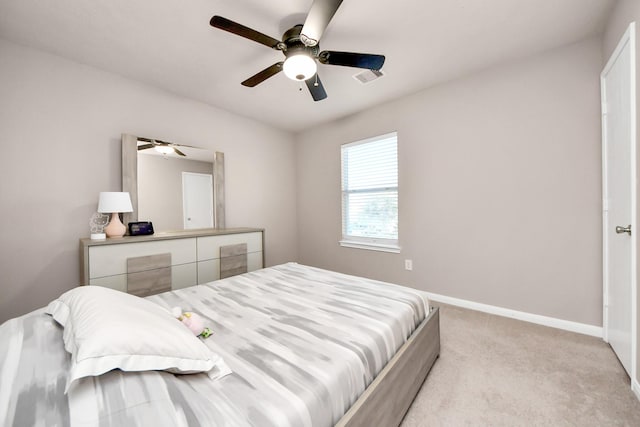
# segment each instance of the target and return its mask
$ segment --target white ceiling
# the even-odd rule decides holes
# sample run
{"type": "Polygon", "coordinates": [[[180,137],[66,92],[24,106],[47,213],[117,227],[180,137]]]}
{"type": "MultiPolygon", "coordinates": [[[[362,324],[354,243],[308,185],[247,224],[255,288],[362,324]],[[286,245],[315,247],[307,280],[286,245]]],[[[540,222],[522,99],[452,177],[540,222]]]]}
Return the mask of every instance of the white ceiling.
{"type": "Polygon", "coordinates": [[[283,58],[282,53],[210,26],[209,21],[214,14],[220,15],[278,39],[292,25],[303,22],[313,0],[0,0],[0,37],[47,51],[165,89],[171,92],[265,122],[282,129],[294,132],[351,114],[373,106],[510,59],[526,56],[601,33],[614,0],[406,0],[397,2],[377,0],[344,0],[320,41],[321,49],[385,54],[384,77],[364,86],[351,77],[362,70],[346,67],[319,65],[319,73],[328,95],[327,99],[315,103],[306,89],[280,73],[254,88],[242,87],[239,82],[283,58]]]}

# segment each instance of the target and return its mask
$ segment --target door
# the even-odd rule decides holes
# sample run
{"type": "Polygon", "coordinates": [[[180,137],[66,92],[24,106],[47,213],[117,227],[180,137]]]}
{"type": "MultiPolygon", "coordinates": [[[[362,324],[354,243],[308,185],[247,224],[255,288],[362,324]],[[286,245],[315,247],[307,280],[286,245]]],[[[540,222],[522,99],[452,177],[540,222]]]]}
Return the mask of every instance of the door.
{"type": "Polygon", "coordinates": [[[633,377],[635,369],[635,295],[636,265],[635,261],[636,241],[635,235],[638,231],[635,222],[635,48],[635,27],[632,23],[601,74],[602,102],[603,161],[603,247],[604,264],[603,268],[604,280],[603,310],[604,338],[611,346],[629,375],[633,377]]]}
{"type": "Polygon", "coordinates": [[[185,229],[213,228],[213,184],[212,175],[188,172],[182,172],[183,194],[183,220],[185,229]]]}

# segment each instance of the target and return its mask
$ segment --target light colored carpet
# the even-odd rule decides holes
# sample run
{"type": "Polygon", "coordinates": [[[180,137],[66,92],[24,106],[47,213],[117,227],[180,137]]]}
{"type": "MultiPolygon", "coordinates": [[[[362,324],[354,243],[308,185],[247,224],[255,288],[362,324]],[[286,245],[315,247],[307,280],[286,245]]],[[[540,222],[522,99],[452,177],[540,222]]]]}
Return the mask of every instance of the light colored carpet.
{"type": "Polygon", "coordinates": [[[640,403],[630,389],[629,379],[612,350],[601,339],[441,304],[441,353],[402,423],[401,427],[437,426],[640,426],[640,403]]]}

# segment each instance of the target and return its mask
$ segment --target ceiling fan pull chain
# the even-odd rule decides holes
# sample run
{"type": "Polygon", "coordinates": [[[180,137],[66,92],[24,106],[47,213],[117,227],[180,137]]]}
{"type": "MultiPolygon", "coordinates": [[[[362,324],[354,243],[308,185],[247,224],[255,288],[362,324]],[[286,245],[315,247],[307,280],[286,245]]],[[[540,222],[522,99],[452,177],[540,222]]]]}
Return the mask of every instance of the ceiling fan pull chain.
{"type": "Polygon", "coordinates": [[[314,87],[318,87],[319,86],[318,81],[318,75],[316,72],[315,77],[314,87]]]}
{"type": "Polygon", "coordinates": [[[299,91],[302,91],[303,90],[302,86],[302,82],[299,82],[299,91]]]}

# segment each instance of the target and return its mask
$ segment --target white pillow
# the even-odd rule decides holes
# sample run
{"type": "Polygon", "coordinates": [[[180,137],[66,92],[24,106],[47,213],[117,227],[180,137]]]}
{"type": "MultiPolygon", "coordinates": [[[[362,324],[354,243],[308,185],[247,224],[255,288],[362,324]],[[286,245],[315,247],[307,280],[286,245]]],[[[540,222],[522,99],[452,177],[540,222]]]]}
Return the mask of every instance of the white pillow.
{"type": "Polygon", "coordinates": [[[114,369],[130,371],[162,370],[181,374],[207,372],[212,379],[217,379],[231,373],[221,357],[216,354],[170,313],[158,305],[139,297],[100,286],[81,286],[68,291],[48,305],[46,312],[64,327],[63,337],[66,350],[72,355],[72,364],[65,391],[66,394],[74,380],[84,377],[100,375],[114,369]]]}

